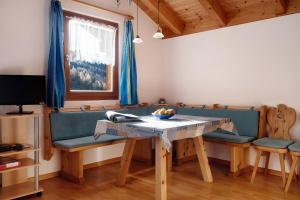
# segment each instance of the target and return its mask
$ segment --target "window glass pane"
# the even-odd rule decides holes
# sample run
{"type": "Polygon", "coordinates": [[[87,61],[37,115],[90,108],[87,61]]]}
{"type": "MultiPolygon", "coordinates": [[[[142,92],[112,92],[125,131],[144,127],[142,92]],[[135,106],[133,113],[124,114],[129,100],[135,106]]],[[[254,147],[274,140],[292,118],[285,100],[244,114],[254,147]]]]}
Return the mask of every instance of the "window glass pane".
{"type": "Polygon", "coordinates": [[[116,33],[117,29],[115,27],[87,20],[81,19],[73,16],[69,21],[69,51],[70,81],[70,90],[73,91],[88,92],[111,91],[112,87],[111,79],[112,72],[112,68],[115,64],[115,47],[116,33]]]}
{"type": "Polygon", "coordinates": [[[78,61],[76,62],[70,62],[70,90],[73,91],[81,90],[86,91],[93,91],[110,90],[110,88],[108,88],[107,82],[108,80],[107,75],[108,75],[107,71],[108,69],[107,65],[87,62],[82,62],[78,61]]]}

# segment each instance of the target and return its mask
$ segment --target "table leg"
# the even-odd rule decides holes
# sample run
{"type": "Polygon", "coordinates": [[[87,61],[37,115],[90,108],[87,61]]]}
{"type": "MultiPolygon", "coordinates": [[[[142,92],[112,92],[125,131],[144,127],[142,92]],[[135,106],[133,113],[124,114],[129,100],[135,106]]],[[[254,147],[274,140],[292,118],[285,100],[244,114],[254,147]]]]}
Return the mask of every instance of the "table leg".
{"type": "Polygon", "coordinates": [[[166,153],[167,163],[167,171],[170,172],[172,171],[173,167],[173,157],[172,148],[171,146],[169,152],[166,153]]]}
{"type": "Polygon", "coordinates": [[[162,143],[161,138],[157,137],[155,139],[155,163],[156,184],[155,188],[156,200],[167,200],[167,188],[166,175],[167,171],[166,160],[166,150],[162,143]]]}
{"type": "Polygon", "coordinates": [[[119,174],[117,178],[116,185],[119,186],[124,186],[126,183],[126,178],[128,174],[129,169],[134,151],[135,145],[136,143],[136,139],[134,138],[128,138],[125,144],[124,151],[123,149],[123,154],[121,160],[121,170],[120,168],[119,174]]]}
{"type": "Polygon", "coordinates": [[[207,182],[212,183],[213,181],[213,179],[211,171],[209,164],[208,159],[204,145],[203,139],[202,136],[200,136],[193,138],[193,139],[195,146],[195,148],[198,159],[202,174],[204,181],[207,182]]]}

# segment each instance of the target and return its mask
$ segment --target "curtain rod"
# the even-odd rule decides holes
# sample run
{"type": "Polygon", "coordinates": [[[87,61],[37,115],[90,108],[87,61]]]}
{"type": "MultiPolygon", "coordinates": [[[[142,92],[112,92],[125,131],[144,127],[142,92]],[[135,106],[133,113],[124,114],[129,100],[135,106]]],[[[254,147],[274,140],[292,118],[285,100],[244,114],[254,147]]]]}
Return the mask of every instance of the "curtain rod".
{"type": "Polygon", "coordinates": [[[101,7],[97,6],[87,3],[83,2],[79,0],[72,0],[72,1],[77,3],[83,5],[94,8],[102,10],[113,13],[119,15],[123,16],[131,20],[135,18],[134,17],[130,15],[115,11],[101,7]]]}

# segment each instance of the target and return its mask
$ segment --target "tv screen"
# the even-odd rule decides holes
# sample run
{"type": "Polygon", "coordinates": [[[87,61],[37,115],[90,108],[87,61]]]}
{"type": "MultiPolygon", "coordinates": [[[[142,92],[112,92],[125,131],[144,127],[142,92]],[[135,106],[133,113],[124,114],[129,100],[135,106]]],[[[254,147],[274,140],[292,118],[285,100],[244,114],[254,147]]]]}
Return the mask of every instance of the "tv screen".
{"type": "Polygon", "coordinates": [[[45,80],[45,76],[35,75],[0,75],[0,105],[30,105],[41,104],[45,103],[45,89],[46,85],[45,80]]]}

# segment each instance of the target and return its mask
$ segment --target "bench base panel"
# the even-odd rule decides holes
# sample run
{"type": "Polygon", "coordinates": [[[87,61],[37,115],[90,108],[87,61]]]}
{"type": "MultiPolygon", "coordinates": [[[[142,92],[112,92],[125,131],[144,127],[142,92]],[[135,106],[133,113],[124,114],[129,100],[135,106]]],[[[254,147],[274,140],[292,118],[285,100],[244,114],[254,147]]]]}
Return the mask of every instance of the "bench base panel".
{"type": "Polygon", "coordinates": [[[60,176],[78,184],[82,184],[84,183],[83,168],[83,152],[81,151],[75,152],[71,152],[61,151],[61,169],[60,176]]]}
{"type": "Polygon", "coordinates": [[[230,174],[235,177],[243,173],[244,172],[249,172],[249,161],[250,147],[246,147],[240,146],[242,147],[236,146],[230,146],[231,157],[230,160],[230,174]]]}
{"type": "MultiPolygon", "coordinates": [[[[216,140],[205,139],[205,141],[210,142],[224,144],[229,146],[230,148],[230,159],[229,163],[230,167],[229,175],[233,177],[236,177],[244,173],[249,173],[250,171],[249,159],[250,151],[250,143],[240,144],[238,144],[220,141],[220,142],[216,140]]],[[[176,164],[179,165],[183,164],[185,162],[197,159],[194,145],[191,139],[186,139],[182,140],[176,141],[176,164]]],[[[217,159],[213,159],[211,160],[215,160],[217,159]]]]}

